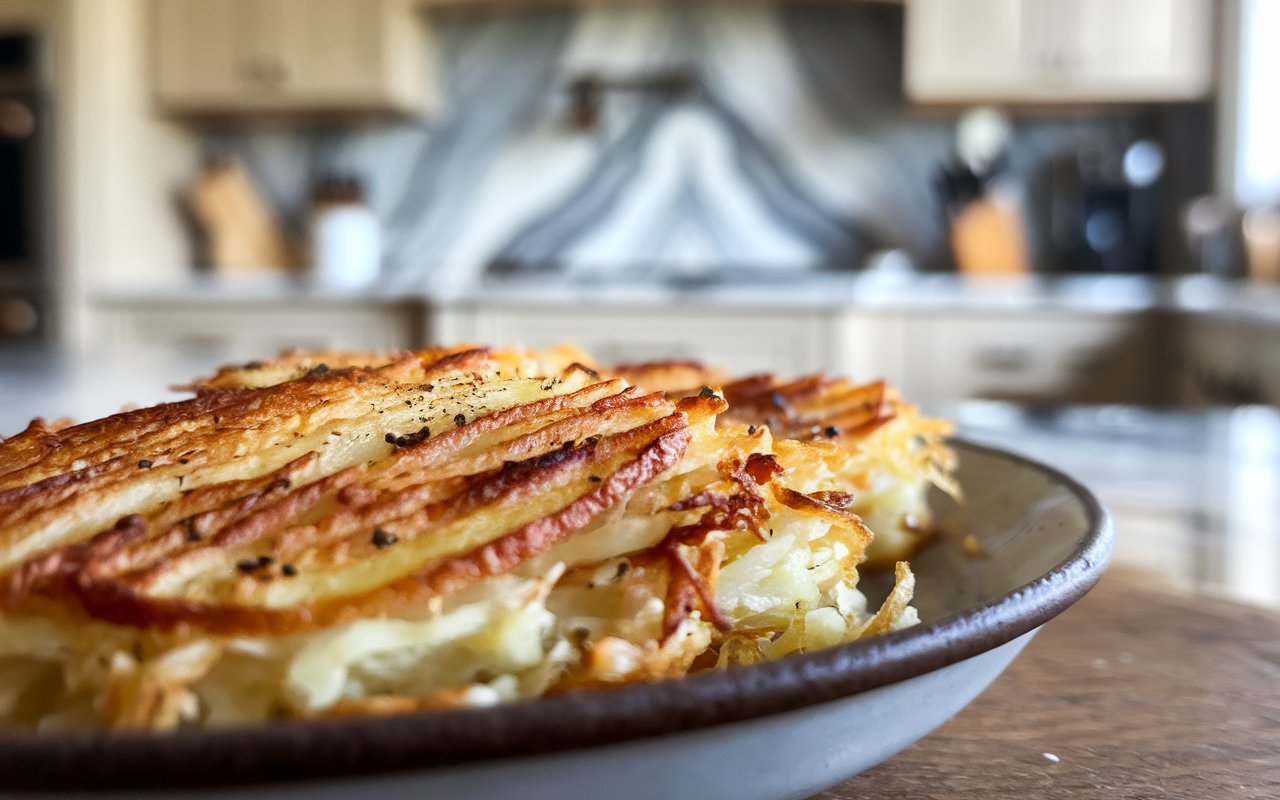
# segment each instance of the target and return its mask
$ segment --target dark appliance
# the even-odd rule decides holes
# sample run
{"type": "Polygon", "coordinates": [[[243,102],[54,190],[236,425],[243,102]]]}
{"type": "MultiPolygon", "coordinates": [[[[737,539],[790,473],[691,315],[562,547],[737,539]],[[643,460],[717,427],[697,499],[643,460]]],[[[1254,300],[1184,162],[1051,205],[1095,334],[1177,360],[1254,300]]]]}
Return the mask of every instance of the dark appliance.
{"type": "Polygon", "coordinates": [[[1121,149],[1073,151],[1048,160],[1041,178],[1042,219],[1043,247],[1040,260],[1047,271],[1074,273],[1158,273],[1160,179],[1164,170],[1164,151],[1152,140],[1138,140],[1121,149]]]}
{"type": "Polygon", "coordinates": [[[47,144],[49,135],[43,84],[42,38],[30,32],[0,32],[0,344],[40,338],[47,333],[50,286],[46,197],[49,185],[47,144]]]}

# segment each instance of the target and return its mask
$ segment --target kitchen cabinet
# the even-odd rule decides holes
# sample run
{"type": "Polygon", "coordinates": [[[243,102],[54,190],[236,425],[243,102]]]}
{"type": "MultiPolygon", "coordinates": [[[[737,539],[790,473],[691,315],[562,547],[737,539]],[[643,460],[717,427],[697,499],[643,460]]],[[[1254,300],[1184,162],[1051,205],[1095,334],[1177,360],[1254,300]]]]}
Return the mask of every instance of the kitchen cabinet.
{"type": "Polygon", "coordinates": [[[696,313],[653,307],[604,308],[596,312],[575,308],[538,308],[481,303],[438,309],[433,315],[432,342],[513,343],[539,348],[569,341],[604,363],[691,359],[722,366],[738,374],[772,372],[787,376],[822,370],[863,381],[885,378],[915,402],[945,402],[970,398],[1021,400],[1034,404],[1089,403],[1144,403],[1156,400],[1153,385],[1159,368],[1156,321],[1144,314],[982,314],[935,311],[801,309],[763,312],[753,308],[696,309],[696,313]]]}
{"type": "Polygon", "coordinates": [[[414,303],[366,303],[309,301],[305,303],[273,302],[212,303],[160,301],[111,303],[97,310],[99,338],[124,356],[134,352],[160,353],[178,359],[230,362],[260,359],[287,349],[322,350],[341,348],[363,350],[395,350],[421,346],[421,311],[414,303]]]}
{"type": "Polygon", "coordinates": [[[152,10],[155,61],[154,66],[154,86],[157,98],[166,105],[177,106],[184,102],[230,103],[242,92],[250,77],[248,71],[252,56],[245,52],[248,44],[240,42],[242,16],[251,7],[237,0],[214,2],[195,0],[154,0],[152,10]]]}
{"type": "Polygon", "coordinates": [[[1257,370],[1257,383],[1259,391],[1258,402],[1280,407],[1280,325],[1257,322],[1249,325],[1253,330],[1246,334],[1252,349],[1250,357],[1257,370]]]}
{"type": "Polygon", "coordinates": [[[1192,100],[1207,96],[1212,86],[1213,2],[1207,0],[910,0],[906,3],[905,80],[907,95],[920,102],[1000,102],[1023,103],[1192,100]]]}
{"type": "Polygon", "coordinates": [[[615,307],[590,310],[581,307],[529,307],[494,304],[468,304],[439,309],[433,315],[433,342],[475,342],[547,347],[566,342],[574,344],[603,364],[664,360],[694,360],[724,367],[738,374],[773,372],[787,377],[819,370],[833,370],[841,361],[837,332],[841,324],[838,312],[807,309],[762,312],[758,309],[712,308],[615,307]]]}
{"type": "Polygon", "coordinates": [[[191,115],[256,114],[425,113],[436,103],[426,19],[410,0],[153,0],[154,90],[160,108],[169,113],[191,115]]]}
{"type": "Polygon", "coordinates": [[[1021,313],[979,314],[935,313],[912,319],[905,330],[903,392],[908,397],[934,402],[974,398],[1009,400],[1034,404],[1091,403],[1153,403],[1154,384],[1159,366],[1156,320],[1144,314],[1021,313]]]}
{"type": "Polygon", "coordinates": [[[1182,404],[1196,406],[1251,404],[1263,403],[1280,406],[1280,326],[1257,320],[1214,314],[1184,315],[1179,329],[1177,357],[1174,370],[1176,399],[1182,404]]]}

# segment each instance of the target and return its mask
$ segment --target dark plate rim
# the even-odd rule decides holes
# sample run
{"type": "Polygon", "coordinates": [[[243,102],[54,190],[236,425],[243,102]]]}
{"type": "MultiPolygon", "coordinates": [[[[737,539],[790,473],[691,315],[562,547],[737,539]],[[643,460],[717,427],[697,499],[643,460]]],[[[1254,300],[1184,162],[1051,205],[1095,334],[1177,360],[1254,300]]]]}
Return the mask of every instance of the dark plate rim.
{"type": "Polygon", "coordinates": [[[1059,470],[1006,450],[954,438],[956,448],[1002,458],[1040,472],[1069,491],[1084,507],[1088,528],[1075,550],[1053,569],[1017,589],[979,605],[912,628],[812,653],[740,669],[604,690],[571,692],[556,696],[481,709],[413,713],[386,717],[274,722],[248,728],[163,734],[90,732],[50,735],[0,734],[2,789],[40,791],[202,788],[302,781],[423,769],[475,761],[564,751],[743,721],[833,700],[919,676],[998,647],[1044,624],[1080,599],[1101,577],[1112,549],[1113,529],[1110,516],[1087,487],[1059,470]]]}

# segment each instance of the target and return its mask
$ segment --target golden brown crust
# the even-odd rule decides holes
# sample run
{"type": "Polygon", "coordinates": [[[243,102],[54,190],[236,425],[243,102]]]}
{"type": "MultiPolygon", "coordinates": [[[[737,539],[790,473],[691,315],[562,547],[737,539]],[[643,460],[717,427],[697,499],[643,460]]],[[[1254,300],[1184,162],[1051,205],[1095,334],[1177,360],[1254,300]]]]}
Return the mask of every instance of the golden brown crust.
{"type": "MultiPolygon", "coordinates": [[[[511,569],[586,524],[679,460],[688,441],[686,416],[657,395],[638,395],[616,380],[488,413],[468,422],[459,417],[447,432],[395,449],[376,465],[357,464],[299,486],[288,478],[315,459],[306,456],[258,479],[205,486],[172,503],[195,513],[176,519],[171,508],[124,517],[118,525],[85,541],[54,548],[0,579],[0,596],[11,609],[29,595],[66,593],[91,615],[114,623],[168,629],[193,627],[228,635],[283,634],[394,610],[511,569]],[[267,581],[331,583],[363,569],[363,561],[381,558],[378,531],[393,527],[400,551],[436,532],[473,525],[489,519],[493,537],[452,552],[427,547],[422,560],[395,564],[372,585],[275,607],[270,605],[267,581]],[[560,507],[526,521],[510,510],[548,493],[561,495],[560,507]],[[206,596],[163,591],[177,573],[186,581],[199,580],[206,596]],[[279,575],[267,567],[287,563],[293,575],[279,575]],[[322,505],[330,508],[318,519],[310,519],[322,505]],[[261,567],[248,567],[245,558],[261,560],[261,567]]],[[[476,367],[483,350],[446,355],[429,366],[426,374],[476,367]]],[[[42,485],[33,491],[12,493],[11,504],[20,505],[51,491],[42,485]]]]}
{"type": "Polygon", "coordinates": [[[655,361],[616,365],[605,370],[604,374],[620,378],[651,391],[665,392],[676,396],[698,392],[704,386],[720,386],[730,380],[730,375],[726,371],[710,367],[695,361],[655,361]]]}
{"type": "Polygon", "coordinates": [[[782,382],[771,376],[756,376],[726,385],[723,390],[730,407],[726,421],[769,426],[775,437],[800,440],[835,439],[848,436],[864,438],[895,417],[894,402],[887,396],[885,383],[880,381],[859,385],[821,375],[815,375],[789,382],[782,382]]]}

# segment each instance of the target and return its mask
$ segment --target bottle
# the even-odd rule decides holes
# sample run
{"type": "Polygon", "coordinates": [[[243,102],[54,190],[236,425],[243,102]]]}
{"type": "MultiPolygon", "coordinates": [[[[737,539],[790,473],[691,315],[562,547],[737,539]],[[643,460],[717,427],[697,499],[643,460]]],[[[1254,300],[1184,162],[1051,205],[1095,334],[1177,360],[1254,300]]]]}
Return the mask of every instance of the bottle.
{"type": "Polygon", "coordinates": [[[380,272],[382,256],[381,228],[377,217],[365,202],[363,190],[356,178],[323,178],[312,191],[311,242],[314,278],[322,285],[335,288],[360,288],[375,283],[380,272]]]}

